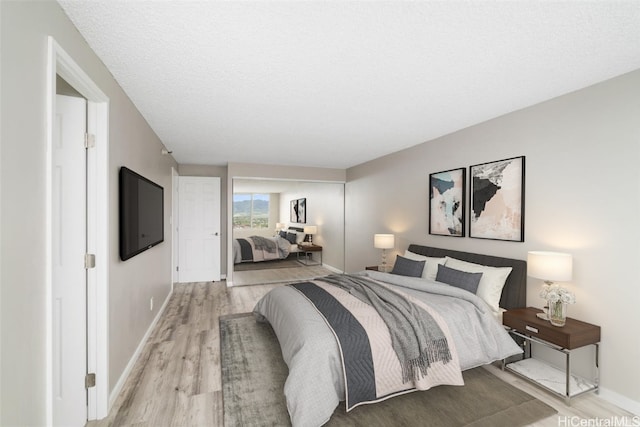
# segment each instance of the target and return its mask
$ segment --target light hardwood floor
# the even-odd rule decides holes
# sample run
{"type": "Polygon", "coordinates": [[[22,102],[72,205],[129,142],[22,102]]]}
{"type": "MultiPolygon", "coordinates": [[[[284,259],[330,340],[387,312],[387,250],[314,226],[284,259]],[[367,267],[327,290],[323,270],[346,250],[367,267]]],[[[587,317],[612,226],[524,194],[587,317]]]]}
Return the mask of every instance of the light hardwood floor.
{"type": "Polygon", "coordinates": [[[313,278],[325,276],[333,273],[333,272],[319,265],[315,266],[304,266],[292,268],[255,270],[251,271],[234,271],[233,276],[233,286],[241,286],[261,284],[280,283],[291,281],[308,280],[313,278]]]}
{"type": "MultiPolygon", "coordinates": [[[[218,320],[221,315],[251,311],[258,300],[271,289],[282,284],[274,284],[226,288],[226,282],[177,284],[166,308],[107,418],[101,421],[88,423],[90,427],[115,426],[223,426],[221,384],[221,375],[218,320]]],[[[561,400],[534,386],[494,366],[487,366],[489,370],[506,381],[544,401],[558,410],[558,414],[533,424],[534,426],[555,427],[562,425],[588,425],[571,423],[570,416],[590,420],[626,416],[629,420],[634,416],[600,399],[594,392],[574,399],[571,407],[566,406],[561,400]],[[567,417],[565,423],[561,423],[562,417],[567,417]]]]}

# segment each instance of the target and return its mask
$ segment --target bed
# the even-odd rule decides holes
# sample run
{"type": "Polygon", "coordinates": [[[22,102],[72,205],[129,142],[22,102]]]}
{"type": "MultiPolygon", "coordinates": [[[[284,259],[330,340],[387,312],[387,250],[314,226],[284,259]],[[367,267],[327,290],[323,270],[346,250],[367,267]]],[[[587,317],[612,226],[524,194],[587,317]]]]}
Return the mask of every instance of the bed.
{"type": "Polygon", "coordinates": [[[347,412],[360,405],[378,402],[400,394],[427,389],[442,384],[463,385],[462,371],[497,361],[522,352],[500,324],[501,310],[526,306],[526,261],[414,245],[410,245],[404,255],[397,258],[393,274],[367,270],[351,275],[336,275],[273,289],[255,305],[254,312],[257,320],[269,322],[278,338],[289,373],[284,390],[292,426],[320,426],[327,422],[340,402],[344,400],[347,412]],[[414,349],[399,338],[414,322],[424,325],[426,341],[418,341],[419,357],[408,356],[414,349]],[[399,305],[402,313],[417,312],[416,318],[407,323],[404,318],[395,326],[386,326],[390,316],[386,307],[376,310],[380,296],[391,305],[399,305]],[[435,280],[452,281],[447,274],[453,272],[455,277],[462,276],[476,283],[477,293],[435,280]],[[412,278],[399,269],[421,266],[420,272],[412,271],[412,278]],[[495,279],[504,283],[496,293],[495,279]]]}
{"type": "Polygon", "coordinates": [[[281,259],[285,259],[292,253],[299,252],[298,244],[304,240],[305,235],[302,228],[296,227],[291,227],[280,232],[274,237],[251,236],[244,238],[237,238],[233,239],[233,254],[234,264],[249,262],[256,263],[254,262],[271,261],[281,259]]]}

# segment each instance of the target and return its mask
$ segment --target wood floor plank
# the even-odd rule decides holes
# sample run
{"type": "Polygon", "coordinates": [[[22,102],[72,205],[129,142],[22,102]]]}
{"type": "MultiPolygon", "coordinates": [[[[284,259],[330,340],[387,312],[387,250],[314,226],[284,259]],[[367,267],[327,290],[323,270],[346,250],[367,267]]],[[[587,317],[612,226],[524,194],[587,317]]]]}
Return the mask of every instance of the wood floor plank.
{"type": "Polygon", "coordinates": [[[220,386],[219,334],[217,330],[194,331],[190,336],[183,362],[183,369],[178,386],[181,390],[185,390],[189,397],[203,393],[208,393],[220,390],[220,386]]]}
{"type": "Polygon", "coordinates": [[[218,408],[221,404],[220,392],[204,393],[187,397],[183,405],[179,405],[169,425],[177,427],[182,427],[220,426],[224,425],[221,417],[221,413],[218,408]],[[219,404],[216,402],[220,400],[219,404]]]}
{"type": "MultiPolygon", "coordinates": [[[[87,424],[91,427],[116,426],[120,427],[191,426],[223,426],[223,420],[219,330],[218,322],[220,316],[251,311],[258,300],[269,291],[282,283],[227,288],[225,282],[200,282],[175,285],[174,291],[148,342],[143,349],[107,418],[87,424]]],[[[587,419],[629,416],[630,420],[632,415],[599,398],[596,394],[592,393],[573,399],[572,406],[566,406],[563,401],[507,372],[491,365],[486,368],[499,377],[557,409],[559,414],[535,423],[534,427],[558,427],[559,417],[577,417],[587,419]]]]}

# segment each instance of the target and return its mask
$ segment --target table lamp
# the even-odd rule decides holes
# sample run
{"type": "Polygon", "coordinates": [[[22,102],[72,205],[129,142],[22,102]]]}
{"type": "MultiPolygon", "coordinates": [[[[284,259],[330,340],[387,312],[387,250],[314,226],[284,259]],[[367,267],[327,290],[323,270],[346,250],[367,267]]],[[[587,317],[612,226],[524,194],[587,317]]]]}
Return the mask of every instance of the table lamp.
{"type": "Polygon", "coordinates": [[[393,234],[374,234],[374,247],[382,250],[382,263],[379,268],[379,271],[385,272],[387,271],[386,256],[386,249],[390,249],[394,248],[395,243],[395,239],[393,234]]]}
{"type": "Polygon", "coordinates": [[[317,234],[317,226],[310,225],[308,226],[304,226],[303,230],[305,234],[309,236],[309,238],[308,240],[310,245],[314,244],[313,243],[312,240],[312,236],[315,234],[317,234]]]}

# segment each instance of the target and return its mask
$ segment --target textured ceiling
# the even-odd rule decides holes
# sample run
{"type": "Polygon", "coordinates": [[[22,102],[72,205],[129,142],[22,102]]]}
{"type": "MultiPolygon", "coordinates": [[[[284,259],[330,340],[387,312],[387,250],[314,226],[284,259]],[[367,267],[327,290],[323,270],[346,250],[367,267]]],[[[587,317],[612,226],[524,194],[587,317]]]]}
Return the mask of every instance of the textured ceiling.
{"type": "Polygon", "coordinates": [[[374,2],[322,1],[277,2],[58,0],[65,11],[179,163],[221,165],[238,162],[346,168],[640,68],[640,2],[636,1],[511,1],[374,2]]]}

